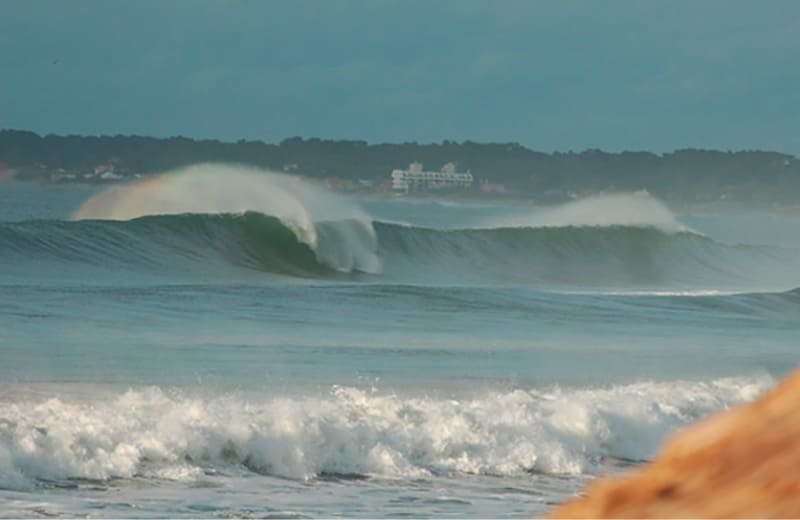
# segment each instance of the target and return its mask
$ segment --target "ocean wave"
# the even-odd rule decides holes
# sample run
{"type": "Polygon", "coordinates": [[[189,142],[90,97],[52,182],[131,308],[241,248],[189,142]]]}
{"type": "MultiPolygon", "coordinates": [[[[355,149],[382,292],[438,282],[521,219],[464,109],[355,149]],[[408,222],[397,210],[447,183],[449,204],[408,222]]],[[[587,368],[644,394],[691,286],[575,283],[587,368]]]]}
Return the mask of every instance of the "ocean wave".
{"type": "Polygon", "coordinates": [[[144,477],[194,479],[211,469],[242,468],[256,473],[308,480],[328,474],[396,478],[422,478],[434,475],[474,474],[511,476],[534,472],[553,474],[593,473],[606,459],[644,460],[650,458],[668,433],[707,414],[753,398],[773,384],[767,375],[707,381],[645,382],[601,388],[558,388],[485,392],[468,398],[409,397],[352,387],[333,387],[327,395],[310,397],[276,397],[259,400],[247,399],[231,394],[204,399],[154,387],[129,391],[100,401],[84,402],[58,398],[31,401],[6,399],[0,402],[0,488],[28,487],[42,481],[144,477]]]}
{"type": "Polygon", "coordinates": [[[222,242],[230,243],[238,253],[243,249],[259,270],[299,275],[318,275],[326,271],[380,273],[380,262],[375,254],[375,238],[369,217],[350,201],[308,183],[299,178],[251,167],[220,164],[198,164],[136,182],[109,188],[89,199],[73,214],[73,220],[109,220],[120,221],[161,218],[159,232],[178,222],[184,225],[195,224],[194,229],[185,229],[192,238],[199,233],[214,236],[210,244],[214,249],[222,242]],[[312,265],[307,249],[312,251],[318,265],[312,265]],[[165,219],[170,215],[184,215],[183,219],[165,219]],[[228,228],[223,231],[219,225],[222,220],[228,228]]]}
{"type": "Polygon", "coordinates": [[[129,269],[154,273],[195,272],[206,280],[230,276],[230,267],[307,278],[354,278],[366,273],[396,283],[521,283],[552,287],[645,287],[651,291],[671,289],[663,294],[720,294],[731,291],[774,290],[797,284],[795,251],[776,248],[725,245],[689,231],[669,232],[650,227],[608,226],[441,230],[379,222],[367,223],[357,219],[312,222],[310,229],[272,215],[250,211],[242,213],[162,215],[145,216],[127,220],[33,221],[17,223],[0,223],[0,262],[13,263],[24,269],[42,262],[86,264],[98,269],[129,269]]]}
{"type": "MultiPolygon", "coordinates": [[[[799,284],[796,249],[722,244],[682,226],[662,203],[643,193],[591,197],[514,220],[473,223],[473,227],[440,229],[372,220],[356,204],[300,180],[277,173],[238,166],[202,164],[125,185],[112,187],[90,198],[74,215],[75,222],[51,221],[0,223],[0,263],[41,269],[40,261],[88,264],[94,269],[119,268],[149,273],[199,275],[205,280],[228,279],[238,268],[305,278],[362,278],[363,273],[395,283],[451,284],[456,283],[525,284],[553,288],[640,288],[679,291],[743,291],[783,289],[799,284]]],[[[47,266],[52,271],[60,271],[63,265],[47,266]]]]}
{"type": "Polygon", "coordinates": [[[613,226],[653,228],[668,232],[690,231],[697,233],[679,222],[665,204],[652,196],[646,191],[628,193],[612,193],[590,196],[551,207],[540,208],[527,214],[508,216],[497,216],[486,219],[475,227],[486,228],[506,228],[513,227],[536,228],[559,227],[606,227],[613,226]]]}
{"type": "Polygon", "coordinates": [[[45,261],[86,264],[100,268],[123,268],[169,274],[178,271],[193,270],[204,276],[225,276],[225,272],[218,269],[221,264],[265,272],[304,277],[333,277],[340,273],[360,272],[375,273],[380,272],[380,263],[374,251],[375,245],[372,229],[355,220],[314,223],[313,240],[304,229],[286,223],[276,217],[255,212],[247,212],[240,214],[196,214],[147,216],[124,221],[83,220],[74,222],[54,221],[33,221],[0,225],[0,243],[4,245],[0,259],[13,257],[20,262],[45,261]]]}
{"type": "Polygon", "coordinates": [[[798,281],[793,269],[796,264],[796,252],[777,248],[723,244],[691,231],[666,231],[656,227],[635,225],[483,228],[441,230],[374,222],[380,254],[384,258],[386,277],[414,279],[430,282],[443,281],[486,281],[512,283],[530,283],[553,286],[608,287],[678,287],[682,290],[750,290],[760,287],[781,288],[798,281]]]}

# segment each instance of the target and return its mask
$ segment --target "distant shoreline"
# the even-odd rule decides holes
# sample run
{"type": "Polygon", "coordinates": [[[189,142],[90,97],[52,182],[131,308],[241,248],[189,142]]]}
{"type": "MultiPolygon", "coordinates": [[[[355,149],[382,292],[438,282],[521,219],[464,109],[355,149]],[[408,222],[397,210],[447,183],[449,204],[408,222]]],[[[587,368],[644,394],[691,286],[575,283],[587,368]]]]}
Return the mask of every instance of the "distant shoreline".
{"type": "MultiPolygon", "coordinates": [[[[442,202],[462,204],[512,206],[527,206],[539,208],[556,207],[566,202],[540,202],[533,198],[517,196],[502,197],[476,196],[469,194],[459,194],[448,196],[442,196],[438,194],[412,194],[401,196],[395,196],[390,193],[379,193],[353,194],[343,193],[339,195],[360,200],[391,200],[415,202],[442,202]]],[[[677,214],[710,215],[757,215],[800,216],[800,204],[780,204],[750,205],[736,201],[716,201],[700,203],[692,203],[677,201],[665,201],[670,210],[677,214]]],[[[126,181],[102,184],[78,182],[68,183],[55,183],[38,180],[23,180],[11,178],[0,178],[0,186],[6,184],[35,186],[53,189],[89,189],[98,190],[126,184],[126,181]]]]}
{"type": "Polygon", "coordinates": [[[543,152],[532,150],[517,143],[488,143],[443,141],[437,144],[393,143],[371,144],[365,141],[288,138],[275,144],[258,141],[225,142],[174,137],[165,139],[137,136],[42,136],[28,131],[0,130],[0,179],[14,176],[17,180],[54,184],[78,184],[100,186],[154,175],[201,163],[231,164],[274,171],[307,179],[352,196],[390,196],[397,191],[416,191],[414,197],[485,202],[557,204],[596,194],[645,191],[672,207],[714,212],[767,211],[771,213],[797,213],[800,199],[800,158],[791,155],[764,151],[729,151],[686,149],[660,154],[643,151],[608,152],[592,149],[579,152],[543,152]],[[429,180],[398,184],[392,175],[414,166],[429,180]],[[449,184],[444,180],[452,171],[469,177],[468,182],[449,184]]]}

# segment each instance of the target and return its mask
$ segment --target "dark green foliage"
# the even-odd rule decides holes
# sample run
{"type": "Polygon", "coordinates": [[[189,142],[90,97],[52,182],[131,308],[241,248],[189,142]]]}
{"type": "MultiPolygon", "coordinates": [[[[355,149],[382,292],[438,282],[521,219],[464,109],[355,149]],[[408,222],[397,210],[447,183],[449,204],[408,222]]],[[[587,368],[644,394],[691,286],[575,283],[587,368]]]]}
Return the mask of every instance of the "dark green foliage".
{"type": "Polygon", "coordinates": [[[476,179],[505,184],[511,190],[544,199],[565,197],[568,192],[584,193],[600,191],[645,189],[663,198],[691,201],[716,200],[795,202],[800,194],[800,160],[792,156],[774,152],[752,151],[727,152],[691,149],[679,150],[661,155],[648,152],[609,153],[594,149],[581,152],[545,153],[531,150],[517,143],[485,143],[444,141],[440,143],[369,144],[365,141],[288,138],[277,144],[240,140],[235,143],[174,137],[162,139],[138,136],[40,136],[28,131],[0,130],[0,162],[18,170],[22,177],[34,178],[59,169],[71,172],[90,172],[99,164],[113,163],[117,172],[124,176],[159,172],[199,162],[240,163],[319,178],[386,180],[392,169],[405,167],[412,161],[422,162],[427,169],[438,169],[447,162],[455,162],[460,170],[471,170],[476,179]]]}

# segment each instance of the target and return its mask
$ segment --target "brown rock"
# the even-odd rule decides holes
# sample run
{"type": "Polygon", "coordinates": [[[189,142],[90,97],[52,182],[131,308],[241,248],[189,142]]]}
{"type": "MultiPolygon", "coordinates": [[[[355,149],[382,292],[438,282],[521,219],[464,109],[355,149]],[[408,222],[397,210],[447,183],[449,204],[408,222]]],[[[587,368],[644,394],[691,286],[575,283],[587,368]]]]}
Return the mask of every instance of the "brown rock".
{"type": "Polygon", "coordinates": [[[750,518],[787,517],[800,518],[800,369],[788,377],[777,387],[756,401],[715,415],[679,433],[670,440],[656,459],[626,477],[598,479],[591,484],[584,495],[567,502],[551,512],[550,518],[750,518]]]}

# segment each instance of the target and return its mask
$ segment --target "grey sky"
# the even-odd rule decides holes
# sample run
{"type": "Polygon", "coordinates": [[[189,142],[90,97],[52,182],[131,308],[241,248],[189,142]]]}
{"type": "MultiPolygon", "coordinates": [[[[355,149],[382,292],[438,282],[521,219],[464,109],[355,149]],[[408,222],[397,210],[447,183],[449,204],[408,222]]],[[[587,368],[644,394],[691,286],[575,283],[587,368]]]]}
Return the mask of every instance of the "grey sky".
{"type": "Polygon", "coordinates": [[[597,1],[593,2],[473,1],[133,1],[62,1],[0,0],[0,128],[30,129],[42,133],[181,135],[235,140],[241,138],[275,141],[288,136],[427,142],[444,140],[513,141],[541,150],[624,149],[668,150],[684,147],[774,150],[800,154],[800,1],[597,1]]]}

